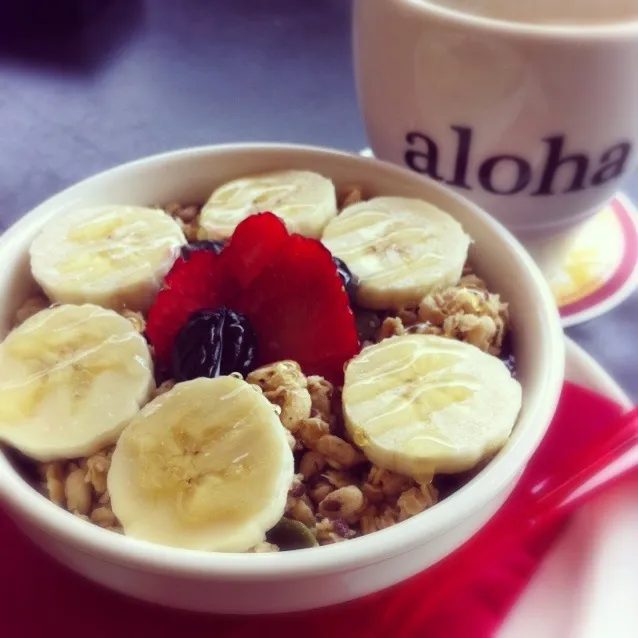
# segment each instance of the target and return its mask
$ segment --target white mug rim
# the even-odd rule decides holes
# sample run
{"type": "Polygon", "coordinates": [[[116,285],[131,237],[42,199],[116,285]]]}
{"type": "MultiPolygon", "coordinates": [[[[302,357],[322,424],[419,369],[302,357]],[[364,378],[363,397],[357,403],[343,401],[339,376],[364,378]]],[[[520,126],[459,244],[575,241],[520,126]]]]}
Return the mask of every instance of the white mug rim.
{"type": "Polygon", "coordinates": [[[638,18],[630,21],[599,24],[537,24],[485,17],[471,14],[460,10],[437,5],[425,0],[393,0],[396,4],[403,5],[403,9],[417,16],[429,15],[442,22],[475,30],[495,34],[541,40],[564,40],[571,44],[582,42],[595,42],[638,38],[638,18]]]}

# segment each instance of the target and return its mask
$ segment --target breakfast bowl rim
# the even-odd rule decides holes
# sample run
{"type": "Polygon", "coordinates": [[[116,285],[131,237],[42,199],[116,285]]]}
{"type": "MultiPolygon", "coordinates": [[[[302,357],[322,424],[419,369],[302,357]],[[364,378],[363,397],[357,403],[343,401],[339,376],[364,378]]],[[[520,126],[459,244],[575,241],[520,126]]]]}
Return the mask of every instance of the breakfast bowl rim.
{"type": "Polygon", "coordinates": [[[43,225],[49,217],[59,213],[57,206],[77,189],[95,187],[102,181],[126,176],[133,169],[156,171],[167,163],[193,162],[204,157],[221,157],[249,152],[290,156],[291,165],[320,156],[352,162],[352,172],[362,174],[369,168],[405,182],[409,174],[416,187],[445,191],[446,195],[470,211],[489,231],[502,248],[513,254],[527,280],[532,301],[540,309],[534,314],[546,338],[539,345],[538,366],[545,366],[544,374],[539,376],[542,386],[536,389],[536,400],[527,413],[525,428],[515,445],[496,457],[467,484],[423,514],[372,534],[327,546],[279,553],[228,554],[182,549],[153,544],[109,531],[80,519],[47,499],[21,477],[4,454],[0,454],[0,500],[21,519],[47,535],[80,552],[99,556],[103,561],[127,566],[154,573],[175,574],[197,578],[220,578],[230,580],[268,580],[341,572],[362,565],[371,565],[408,552],[431,541],[459,525],[500,496],[517,478],[544,436],[557,406],[564,373],[564,339],[553,296],[537,266],[518,241],[499,223],[471,202],[431,180],[389,163],[325,147],[292,144],[246,143],[211,145],[179,149],[152,155],[116,166],[84,179],[58,193],[35,207],[0,237],[0,255],[14,243],[24,243],[29,232],[43,225]]]}

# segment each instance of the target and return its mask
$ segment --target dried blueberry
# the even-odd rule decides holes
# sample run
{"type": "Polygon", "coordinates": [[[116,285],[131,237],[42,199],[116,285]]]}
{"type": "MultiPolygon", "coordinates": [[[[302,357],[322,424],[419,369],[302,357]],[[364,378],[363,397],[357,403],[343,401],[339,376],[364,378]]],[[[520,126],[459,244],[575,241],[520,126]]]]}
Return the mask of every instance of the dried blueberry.
{"type": "Polygon", "coordinates": [[[347,538],[352,536],[353,534],[349,527],[348,523],[343,519],[335,519],[332,523],[333,529],[335,533],[343,538],[347,538]]]}
{"type": "Polygon", "coordinates": [[[255,367],[257,356],[257,340],[252,327],[245,316],[224,307],[215,310],[207,309],[195,312],[181,329],[175,341],[173,352],[173,378],[178,382],[201,377],[213,378],[237,372],[245,375],[255,367]]]}
{"type": "Polygon", "coordinates": [[[334,255],[332,259],[337,268],[337,271],[342,281],[344,287],[347,293],[351,303],[355,302],[357,286],[358,283],[356,278],[345,263],[334,255]]]}
{"type": "Polygon", "coordinates": [[[221,253],[224,247],[224,242],[218,241],[213,241],[204,240],[200,241],[197,241],[183,245],[181,251],[181,257],[188,262],[190,255],[194,252],[205,250],[211,251],[218,255],[221,253]]]}

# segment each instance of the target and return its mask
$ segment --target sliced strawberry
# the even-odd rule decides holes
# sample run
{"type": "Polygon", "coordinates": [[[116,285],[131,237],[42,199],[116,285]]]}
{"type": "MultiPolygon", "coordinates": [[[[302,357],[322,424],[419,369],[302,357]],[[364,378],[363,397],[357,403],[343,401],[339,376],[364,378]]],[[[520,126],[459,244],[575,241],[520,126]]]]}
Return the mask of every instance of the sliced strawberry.
{"type": "Polygon", "coordinates": [[[156,362],[161,366],[168,366],[171,360],[173,344],[178,332],[193,312],[205,308],[215,308],[223,303],[225,296],[225,281],[220,257],[211,251],[198,251],[190,254],[187,261],[180,256],[165,279],[163,288],[159,293],[149,313],[146,328],[146,334],[155,351],[156,362]]]}
{"type": "Polygon", "coordinates": [[[165,284],[148,316],[146,334],[154,348],[158,366],[165,367],[170,364],[174,341],[181,328],[195,311],[224,305],[247,316],[257,336],[261,365],[285,359],[296,360],[306,373],[320,375],[336,383],[342,383],[344,366],[360,349],[355,322],[343,283],[330,253],[320,242],[297,235],[289,235],[282,221],[271,213],[261,213],[250,217],[240,224],[220,255],[208,250],[189,252],[187,260],[180,258],[166,277],[165,284]]]}
{"type": "Polygon", "coordinates": [[[223,256],[227,276],[235,278],[241,290],[247,288],[252,282],[277,254],[289,236],[284,223],[272,213],[266,212],[250,216],[238,225],[223,252],[223,256]]]}
{"type": "Polygon", "coordinates": [[[342,383],[344,364],[359,352],[360,347],[355,322],[346,293],[330,253],[320,242],[297,235],[291,235],[271,262],[234,303],[235,309],[245,314],[249,319],[257,335],[260,349],[260,362],[264,364],[285,359],[297,360],[306,374],[318,374],[336,383],[342,383]]]}

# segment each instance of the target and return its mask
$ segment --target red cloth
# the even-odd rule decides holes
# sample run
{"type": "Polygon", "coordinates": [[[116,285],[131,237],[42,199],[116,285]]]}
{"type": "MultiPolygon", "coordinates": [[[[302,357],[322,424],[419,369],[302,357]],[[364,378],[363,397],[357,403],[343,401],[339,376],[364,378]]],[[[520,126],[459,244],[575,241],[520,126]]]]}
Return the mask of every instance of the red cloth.
{"type": "MultiPolygon", "coordinates": [[[[520,546],[468,580],[465,587],[427,618],[419,617],[417,602],[444,578],[446,570],[454,569],[454,555],[406,583],[365,599],[327,610],[301,614],[260,618],[215,617],[171,611],[133,601],[95,586],[55,564],[25,539],[4,514],[0,513],[0,635],[4,638],[66,637],[80,632],[95,638],[139,636],[196,638],[201,637],[240,638],[258,635],[301,636],[305,638],[351,636],[408,638],[488,638],[493,635],[517,599],[560,530],[559,526],[527,546],[520,546]]],[[[621,408],[607,400],[570,384],[566,384],[557,415],[547,436],[511,497],[482,533],[488,534],[490,528],[512,512],[528,488],[548,473],[578,446],[583,445],[622,412],[621,408]]]]}

